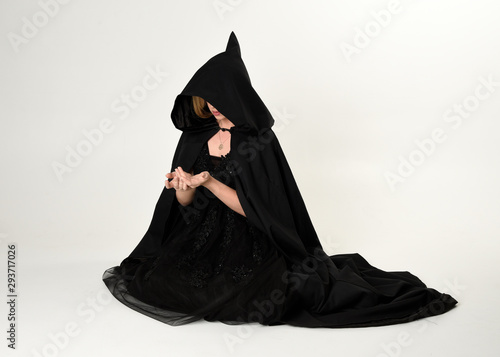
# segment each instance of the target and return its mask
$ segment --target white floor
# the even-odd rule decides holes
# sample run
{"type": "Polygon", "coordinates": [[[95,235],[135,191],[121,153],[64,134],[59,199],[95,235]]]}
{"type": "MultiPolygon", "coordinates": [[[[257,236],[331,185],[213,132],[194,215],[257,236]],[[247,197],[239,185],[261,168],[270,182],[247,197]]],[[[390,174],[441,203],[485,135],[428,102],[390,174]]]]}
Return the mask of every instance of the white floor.
{"type": "MultiPolygon", "coordinates": [[[[323,355],[377,357],[412,356],[498,356],[500,352],[500,333],[498,301],[500,286],[493,273],[485,272],[484,267],[495,260],[483,257],[483,274],[477,274],[476,267],[465,264],[458,268],[451,260],[455,275],[448,274],[448,270],[421,268],[417,274],[436,288],[450,293],[459,301],[459,305],[447,314],[406,324],[380,327],[349,329],[304,328],[288,326],[263,326],[256,324],[233,326],[202,321],[176,327],[169,326],[131,310],[113,298],[101,281],[102,271],[118,262],[115,258],[102,259],[108,252],[93,253],[83,250],[79,260],[74,249],[65,255],[63,250],[39,251],[39,261],[31,256],[35,253],[31,248],[20,246],[18,265],[18,301],[17,350],[13,351],[5,347],[6,343],[4,337],[1,356],[118,356],[122,357],[133,356],[314,356],[323,355]]],[[[2,256],[6,256],[6,244],[2,243],[2,256]]],[[[377,256],[378,252],[372,251],[369,255],[377,256]]],[[[2,319],[8,312],[3,308],[2,319]]]]}
{"type": "Polygon", "coordinates": [[[257,1],[146,1],[81,1],[41,0],[37,1],[0,1],[0,122],[0,357],[256,356],[415,357],[500,357],[500,281],[498,274],[500,243],[500,140],[499,1],[314,1],[293,0],[257,1]],[[276,120],[274,127],[320,238],[329,254],[359,252],[373,265],[385,270],[409,270],[431,287],[454,296],[460,303],[453,311],[437,317],[401,325],[353,329],[313,329],[285,326],[266,327],[254,324],[235,326],[202,321],[178,327],[169,326],[129,309],[111,296],[101,279],[103,272],[127,256],[146,232],[180,135],[169,118],[175,98],[201,64],[225,49],[228,36],[233,29],[238,37],[243,59],[257,92],[276,120]],[[16,350],[8,349],[7,243],[18,243],[16,326],[16,350]],[[158,71],[160,82],[149,82],[151,69],[158,71]],[[388,17],[391,23],[380,27],[376,22],[388,17]]]}

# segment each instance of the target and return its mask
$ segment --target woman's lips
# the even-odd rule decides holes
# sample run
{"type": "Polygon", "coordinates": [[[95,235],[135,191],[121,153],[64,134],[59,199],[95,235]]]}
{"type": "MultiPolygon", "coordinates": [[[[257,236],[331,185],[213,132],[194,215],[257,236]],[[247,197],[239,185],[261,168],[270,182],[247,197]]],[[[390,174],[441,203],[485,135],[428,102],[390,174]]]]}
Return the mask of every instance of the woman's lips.
{"type": "Polygon", "coordinates": [[[220,115],[220,112],[216,111],[215,112],[214,110],[213,115],[220,115]]]}

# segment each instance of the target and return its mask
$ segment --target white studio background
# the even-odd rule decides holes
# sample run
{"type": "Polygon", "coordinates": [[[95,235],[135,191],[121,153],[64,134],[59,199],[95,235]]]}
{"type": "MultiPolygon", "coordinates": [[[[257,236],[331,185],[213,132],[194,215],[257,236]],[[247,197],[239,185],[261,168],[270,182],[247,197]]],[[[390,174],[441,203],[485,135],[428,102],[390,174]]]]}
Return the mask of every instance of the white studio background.
{"type": "MultiPolygon", "coordinates": [[[[1,178],[0,265],[5,266],[7,243],[16,242],[18,251],[19,307],[18,350],[10,351],[3,333],[1,350],[16,356],[70,356],[195,355],[215,356],[267,354],[296,356],[337,352],[345,356],[426,356],[435,353],[442,356],[498,355],[499,283],[494,270],[499,249],[500,179],[499,153],[500,73],[500,3],[493,0],[460,1],[372,0],[341,1],[257,0],[138,1],[54,0],[26,1],[3,0],[0,5],[1,33],[0,52],[1,178]],[[136,313],[108,297],[101,276],[104,270],[121,262],[139,242],[148,227],[180,134],[169,118],[174,100],[197,69],[210,58],[224,50],[231,30],[236,34],[253,85],[276,119],[275,129],[327,253],[359,252],[374,265],[386,270],[409,270],[430,286],[453,295],[461,303],[455,310],[432,321],[426,329],[419,324],[352,330],[255,327],[232,347],[223,336],[236,327],[200,323],[174,328],[136,313]],[[397,345],[400,332],[410,333],[411,343],[397,345]],[[77,326],[77,333],[63,335],[69,322],[77,326]]],[[[2,332],[7,325],[7,308],[3,302],[0,317],[2,332]]],[[[6,271],[2,268],[1,293],[6,296],[6,271]]]]}

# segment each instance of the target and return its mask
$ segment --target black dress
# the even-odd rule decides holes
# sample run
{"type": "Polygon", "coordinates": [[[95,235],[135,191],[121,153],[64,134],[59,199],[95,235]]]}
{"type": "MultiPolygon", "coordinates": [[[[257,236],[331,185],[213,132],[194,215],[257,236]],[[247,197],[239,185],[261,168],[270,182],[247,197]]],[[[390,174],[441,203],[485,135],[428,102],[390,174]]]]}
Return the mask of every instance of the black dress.
{"type": "MultiPolygon", "coordinates": [[[[202,319],[233,324],[256,322],[267,325],[286,324],[313,327],[339,327],[372,326],[398,323],[441,313],[450,309],[456,302],[452,297],[429,288],[410,272],[386,272],[372,266],[358,254],[343,254],[328,256],[321,249],[318,261],[329,262],[328,276],[323,277],[322,286],[317,285],[318,279],[306,279],[314,270],[315,260],[305,261],[303,265],[290,270],[284,258],[263,232],[250,223],[247,218],[233,211],[203,187],[198,187],[193,202],[184,208],[180,218],[168,229],[161,249],[155,257],[125,258],[119,266],[107,269],[103,276],[104,282],[116,298],[133,309],[170,325],[180,325],[202,319]],[[324,306],[310,306],[315,300],[307,297],[311,294],[321,293],[329,284],[331,296],[323,297],[324,306]],[[413,313],[408,315],[407,311],[412,309],[413,313]]],[[[194,174],[207,170],[216,179],[234,188],[234,169],[231,163],[231,153],[220,157],[210,156],[206,142],[193,166],[194,174]]]]}
{"type": "MultiPolygon", "coordinates": [[[[270,324],[278,320],[284,308],[284,304],[265,310],[263,303],[280,291],[286,291],[286,281],[282,278],[286,271],[285,261],[265,235],[244,217],[234,211],[203,187],[198,187],[193,202],[183,209],[182,218],[175,221],[175,225],[171,227],[157,256],[140,259],[126,258],[119,267],[114,267],[105,271],[103,280],[115,296],[126,305],[149,316],[172,325],[184,324],[203,318],[208,321],[222,321],[232,324],[254,321],[270,324]]],[[[216,179],[234,188],[234,180],[230,157],[231,152],[224,156],[210,156],[206,142],[193,166],[194,174],[207,171],[216,179]]]]}

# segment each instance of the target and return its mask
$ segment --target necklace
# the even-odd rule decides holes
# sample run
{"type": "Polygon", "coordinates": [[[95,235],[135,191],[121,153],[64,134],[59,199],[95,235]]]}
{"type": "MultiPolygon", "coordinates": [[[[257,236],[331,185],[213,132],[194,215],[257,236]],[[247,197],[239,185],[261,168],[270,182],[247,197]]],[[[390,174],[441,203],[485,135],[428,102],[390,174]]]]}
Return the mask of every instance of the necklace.
{"type": "MultiPolygon", "coordinates": [[[[230,134],[224,141],[222,141],[221,136],[221,131],[222,131],[226,128],[221,128],[221,130],[219,132],[219,136],[220,144],[218,148],[220,149],[218,150],[222,150],[224,147],[223,143],[227,141],[231,136],[230,134]]],[[[227,129],[224,131],[228,131],[227,129]]]]}

